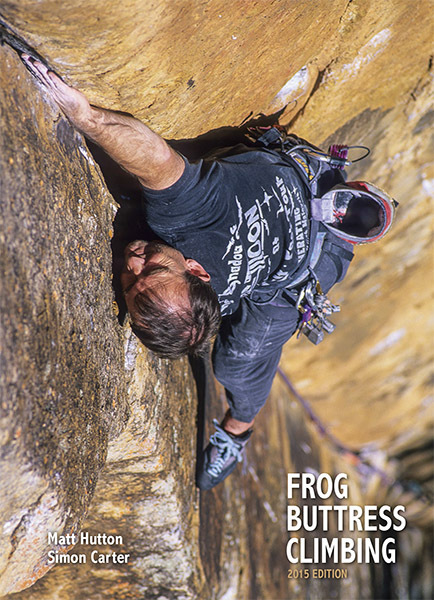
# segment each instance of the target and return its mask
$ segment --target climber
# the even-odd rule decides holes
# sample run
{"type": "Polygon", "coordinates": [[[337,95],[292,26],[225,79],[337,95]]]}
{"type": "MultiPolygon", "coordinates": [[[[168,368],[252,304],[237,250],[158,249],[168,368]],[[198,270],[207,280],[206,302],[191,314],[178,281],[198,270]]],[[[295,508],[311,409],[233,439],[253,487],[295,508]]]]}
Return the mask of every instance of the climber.
{"type": "Polygon", "coordinates": [[[229,408],[221,423],[214,421],[216,430],[202,456],[197,482],[201,489],[210,489],[227,477],[242,459],[244,448],[251,435],[255,417],[266,401],[279,361],[283,344],[298,330],[316,344],[335,327],[328,318],[337,308],[325,296],[333,285],[344,278],[352,257],[354,244],[377,240],[385,234],[392,222],[395,203],[384,192],[365,182],[346,183],[340,167],[347,161],[338,151],[333,159],[295,136],[289,136],[277,125],[253,143],[238,146],[218,156],[190,162],[144,124],[130,116],[91,106],[82,92],[70,87],[39,61],[23,53],[22,58],[28,68],[42,83],[75,127],[100,146],[122,167],[137,177],[143,187],[145,219],[161,240],[148,242],[136,240],[125,248],[125,267],[121,277],[133,330],[142,342],[158,355],[173,358],[189,353],[203,354],[215,338],[212,354],[215,376],[224,385],[229,408]]]}

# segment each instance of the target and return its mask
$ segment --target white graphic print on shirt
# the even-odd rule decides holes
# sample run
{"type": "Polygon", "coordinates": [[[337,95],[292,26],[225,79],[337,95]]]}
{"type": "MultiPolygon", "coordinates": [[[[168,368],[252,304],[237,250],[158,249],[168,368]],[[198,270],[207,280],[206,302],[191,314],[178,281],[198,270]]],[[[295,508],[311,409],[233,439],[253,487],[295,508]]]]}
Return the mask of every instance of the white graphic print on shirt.
{"type": "Polygon", "coordinates": [[[230,239],[221,261],[227,261],[228,271],[228,287],[218,296],[223,313],[230,312],[230,307],[241,297],[247,296],[260,285],[265,287],[274,283],[283,282],[288,278],[292,269],[289,264],[295,261],[299,265],[305,258],[308,248],[308,217],[307,210],[300,191],[296,186],[288,187],[281,177],[276,176],[274,185],[268,190],[262,186],[263,200],[256,199],[250,208],[244,211],[238,197],[234,197],[238,210],[238,222],[230,226],[230,239]],[[282,212],[287,226],[287,232],[284,257],[279,269],[275,273],[271,273],[271,262],[270,255],[276,255],[281,248],[282,238],[275,235],[276,227],[282,220],[282,212]],[[240,293],[235,293],[239,285],[243,286],[240,293]]]}

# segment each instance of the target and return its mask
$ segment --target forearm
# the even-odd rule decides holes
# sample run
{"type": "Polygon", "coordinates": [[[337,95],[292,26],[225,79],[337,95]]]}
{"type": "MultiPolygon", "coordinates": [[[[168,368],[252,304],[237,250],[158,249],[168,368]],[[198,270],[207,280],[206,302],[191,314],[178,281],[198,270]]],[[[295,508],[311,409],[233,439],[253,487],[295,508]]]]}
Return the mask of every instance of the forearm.
{"type": "Polygon", "coordinates": [[[170,186],[178,180],[182,174],[185,166],[182,157],[171,148],[162,137],[154,132],[142,122],[130,116],[91,106],[91,113],[86,123],[74,124],[88,137],[100,146],[119,164],[129,172],[138,177],[144,186],[155,189],[163,189],[170,186]]]}
{"type": "Polygon", "coordinates": [[[115,161],[132,174],[137,176],[143,185],[155,189],[163,189],[173,184],[181,177],[185,166],[182,157],[172,149],[168,145],[161,137],[135,118],[115,112],[91,106],[84,94],[68,85],[42,63],[36,60],[24,52],[21,57],[31,72],[35,74],[74,126],[85,135],[104,149],[115,161]]]}

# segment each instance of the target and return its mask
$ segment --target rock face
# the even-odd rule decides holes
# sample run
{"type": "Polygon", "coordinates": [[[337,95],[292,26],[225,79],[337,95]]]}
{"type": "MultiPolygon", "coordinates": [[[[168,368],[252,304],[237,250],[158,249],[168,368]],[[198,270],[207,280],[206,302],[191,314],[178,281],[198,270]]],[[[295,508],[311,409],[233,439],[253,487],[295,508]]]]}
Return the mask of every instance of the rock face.
{"type": "Polygon", "coordinates": [[[35,92],[33,82],[23,71],[16,54],[6,46],[2,52],[2,196],[1,266],[2,270],[2,371],[1,386],[2,408],[2,483],[4,503],[2,507],[2,578],[6,586],[29,584],[46,569],[44,552],[47,530],[76,531],[88,508],[100,470],[105,462],[108,438],[118,433],[126,420],[128,411],[121,334],[113,312],[104,308],[112,305],[110,235],[115,205],[103,187],[100,175],[83,141],[63,118],[35,92]],[[32,566],[32,573],[26,573],[20,566],[22,560],[32,566]]]}
{"type": "MultiPolygon", "coordinates": [[[[381,2],[297,2],[210,2],[102,4],[94,0],[72,4],[6,0],[0,10],[2,27],[0,107],[2,204],[1,253],[1,495],[0,593],[20,592],[16,598],[225,598],[431,597],[427,546],[431,524],[425,497],[432,478],[429,332],[429,268],[427,203],[433,189],[430,125],[432,121],[429,3],[381,2]],[[206,365],[195,364],[195,382],[187,361],[170,362],[154,359],[132,336],[118,295],[117,260],[122,244],[136,236],[136,228],[118,218],[113,241],[113,221],[118,208],[84,139],[75,132],[24,67],[11,45],[34,50],[67,81],[85,91],[94,104],[134,113],[166,137],[191,138],[214,127],[240,124],[249,113],[284,111],[282,118],[300,135],[325,148],[330,141],[366,144],[373,149],[369,158],[351,168],[350,178],[368,179],[390,191],[401,202],[397,222],[389,237],[381,244],[359,249],[348,276],[332,296],[343,305],[336,332],[319,347],[293,340],[285,348],[282,364],[333,437],[323,437],[279,379],[259,420],[241,475],[200,497],[194,486],[196,422],[209,422],[224,409],[206,365]],[[399,569],[352,565],[346,580],[288,580],[285,479],[288,472],[308,470],[350,474],[352,504],[406,504],[409,527],[399,537],[399,569]],[[122,536],[122,544],[97,546],[98,551],[130,554],[128,563],[92,564],[89,544],[75,546],[73,553],[88,555],[86,564],[60,564],[48,573],[48,550],[67,550],[48,542],[48,532],[70,535],[81,531],[122,536]],[[364,470],[360,458],[374,466],[364,470]]],[[[134,196],[122,198],[122,191],[115,197],[134,208],[134,196]]]]}

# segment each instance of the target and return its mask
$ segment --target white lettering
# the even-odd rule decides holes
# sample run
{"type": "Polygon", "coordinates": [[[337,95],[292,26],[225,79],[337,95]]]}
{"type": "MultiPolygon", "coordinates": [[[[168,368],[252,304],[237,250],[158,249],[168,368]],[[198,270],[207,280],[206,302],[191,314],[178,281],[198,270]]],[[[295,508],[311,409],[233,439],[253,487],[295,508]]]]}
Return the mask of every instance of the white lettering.
{"type": "Polygon", "coordinates": [[[395,531],[401,531],[405,528],[406,524],[406,519],[398,513],[403,512],[405,512],[405,508],[403,505],[399,505],[394,508],[393,513],[394,518],[398,520],[400,523],[399,525],[395,525],[394,528],[395,531]]]}
{"type": "Polygon", "coordinates": [[[293,556],[292,549],[293,551],[293,546],[298,544],[298,540],[295,538],[293,538],[288,541],[286,548],[286,552],[289,562],[293,563],[297,563],[299,562],[298,558],[293,556]]]}
{"type": "Polygon", "coordinates": [[[301,528],[303,524],[300,518],[300,514],[301,510],[299,506],[288,506],[287,511],[287,531],[297,531],[301,528]]]}
{"type": "Polygon", "coordinates": [[[57,532],[52,532],[54,533],[48,532],[48,543],[57,545],[58,543],[58,536],[57,532]]]}

